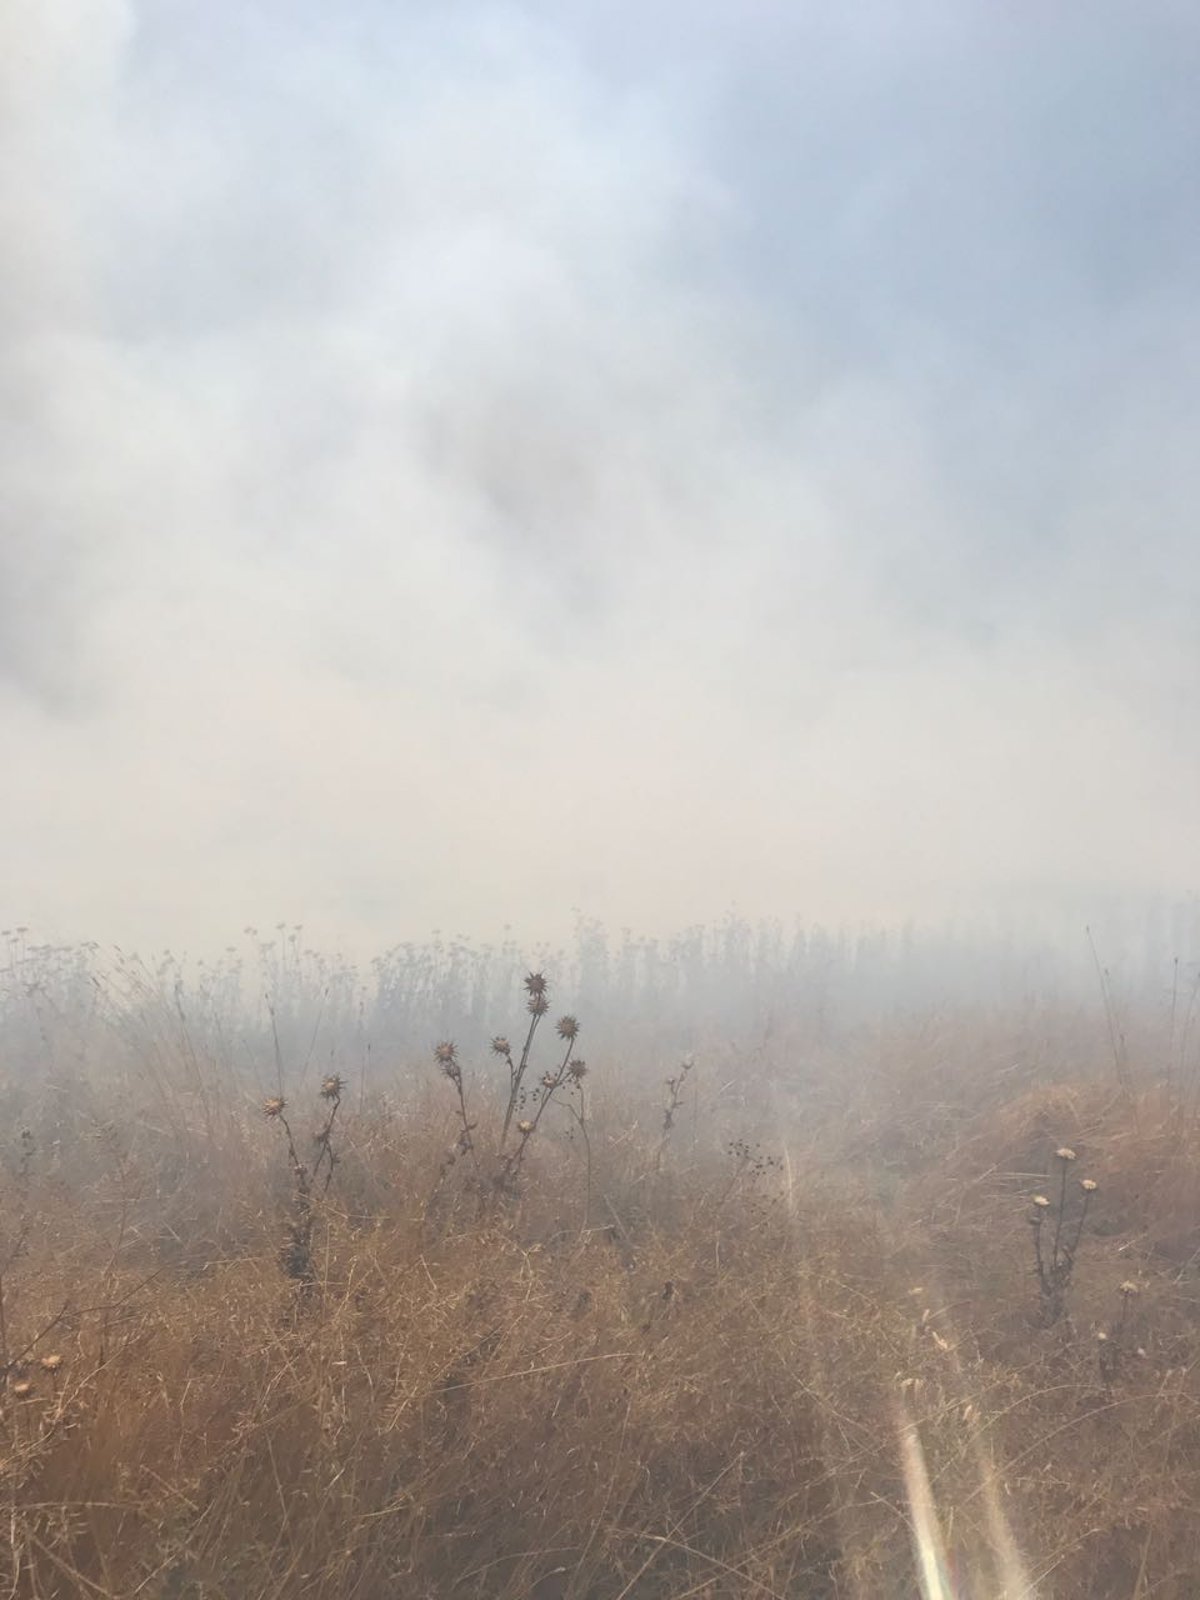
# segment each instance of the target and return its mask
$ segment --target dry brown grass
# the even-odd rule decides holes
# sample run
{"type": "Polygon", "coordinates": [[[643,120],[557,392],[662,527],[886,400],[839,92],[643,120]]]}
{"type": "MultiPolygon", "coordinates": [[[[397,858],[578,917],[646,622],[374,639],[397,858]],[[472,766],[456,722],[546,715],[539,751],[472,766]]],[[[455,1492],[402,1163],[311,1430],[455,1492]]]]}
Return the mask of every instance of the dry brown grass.
{"type": "MultiPolygon", "coordinates": [[[[528,1148],[518,1192],[484,1208],[463,1150],[446,1157],[462,1125],[432,1065],[412,1090],[345,1106],[334,1181],[312,1199],[311,1282],[289,1281],[278,1259],[294,1191],[278,1127],[257,1113],[254,1098],[213,1074],[206,1100],[158,1080],[125,1084],[99,1127],[100,1085],[72,1106],[26,1098],[36,1155],[25,1179],[16,1129],[3,1168],[4,1235],[15,1243],[22,1203],[30,1221],[3,1274],[8,1378],[0,1415],[4,1593],[16,1596],[148,1596],[166,1600],[378,1596],[622,1600],[626,1597],[909,1596],[916,1592],[896,1408],[918,1428],[951,1556],[979,1594],[1017,1596],[1004,1542],[1011,1537],[1031,1592],[1071,1600],[1194,1596],[1200,1563],[1199,1134],[1158,1089],[1132,1100],[1093,1076],[1056,1081],[1055,1063],[1012,1065],[1011,1041],[947,1023],[870,1040],[852,1076],[822,1081],[819,1124],[790,1101],[783,1071],[735,1105],[701,1058],[662,1138],[666,1095],[592,1071],[590,1205],[576,1124],[549,1115],[528,1148]],[[1065,1141],[1097,1184],[1059,1320],[1040,1325],[1027,1211],[1065,1141]]],[[[499,1141],[505,1102],[472,1076],[470,1114],[479,1152],[499,1141]]],[[[287,1097],[298,1150],[325,1117],[315,1089],[287,1097]]]]}

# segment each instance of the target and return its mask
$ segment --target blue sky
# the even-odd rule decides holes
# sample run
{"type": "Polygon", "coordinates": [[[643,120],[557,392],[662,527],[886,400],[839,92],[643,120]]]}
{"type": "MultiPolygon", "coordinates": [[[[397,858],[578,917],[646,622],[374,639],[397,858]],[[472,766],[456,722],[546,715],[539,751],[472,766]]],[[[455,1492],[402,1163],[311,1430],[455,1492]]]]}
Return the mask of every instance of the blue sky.
{"type": "Polygon", "coordinates": [[[1196,531],[1200,381],[1200,22],[1191,6],[647,4],[168,4],[27,0],[0,21],[0,223],[11,246],[0,266],[0,722],[14,778],[1,798],[6,915],[54,936],[214,946],[248,921],[304,921],[315,938],[365,950],[434,928],[554,936],[580,912],[652,932],[724,914],[886,919],[1008,906],[1085,911],[1116,893],[1192,893],[1200,876],[1200,545],[1196,531]]]}

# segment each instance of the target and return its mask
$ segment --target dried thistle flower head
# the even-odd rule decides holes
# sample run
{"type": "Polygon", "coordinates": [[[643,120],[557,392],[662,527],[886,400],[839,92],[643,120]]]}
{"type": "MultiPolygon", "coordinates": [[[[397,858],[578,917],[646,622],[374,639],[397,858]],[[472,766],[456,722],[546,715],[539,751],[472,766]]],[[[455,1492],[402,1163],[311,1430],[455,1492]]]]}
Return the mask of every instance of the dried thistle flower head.
{"type": "Polygon", "coordinates": [[[269,1119],[279,1118],[285,1110],[286,1103],[285,1098],[281,1095],[264,1098],[261,1108],[263,1115],[269,1119]]]}
{"type": "Polygon", "coordinates": [[[1097,1191],[1098,1185],[1096,1181],[1090,1178],[1080,1179],[1080,1188],[1087,1194],[1091,1194],[1097,1191]]]}
{"type": "Polygon", "coordinates": [[[565,1040],[573,1040],[577,1037],[580,1026],[576,1018],[570,1015],[565,1015],[558,1020],[557,1029],[559,1036],[565,1040]]]}
{"type": "Polygon", "coordinates": [[[497,1035],[492,1038],[490,1047],[493,1053],[498,1055],[508,1057],[511,1053],[511,1048],[509,1040],[505,1036],[497,1035]]]}
{"type": "Polygon", "coordinates": [[[1077,1158],[1076,1152],[1072,1148],[1065,1146],[1061,1146],[1055,1152],[1056,1158],[1064,1163],[1074,1162],[1077,1158]]]}
{"type": "Polygon", "coordinates": [[[1033,1197],[1033,1205],[1041,1210],[1049,1208],[1051,1203],[1048,1197],[1038,1194],[1033,1197]]]}
{"type": "Polygon", "coordinates": [[[39,1364],[43,1370],[52,1373],[59,1371],[64,1364],[64,1358],[62,1354],[56,1353],[48,1353],[40,1358],[39,1364]]]}
{"type": "Polygon", "coordinates": [[[550,1090],[554,1089],[557,1085],[558,1080],[553,1072],[547,1072],[542,1075],[540,1082],[543,1088],[550,1090]]]}
{"type": "Polygon", "coordinates": [[[546,996],[548,991],[548,981],[542,972],[531,972],[524,978],[524,987],[528,995],[533,998],[542,998],[546,996]]]}
{"type": "Polygon", "coordinates": [[[527,1002],[527,1010],[531,1015],[538,1016],[545,1015],[549,1008],[549,1002],[544,994],[532,994],[527,1002]]]}
{"type": "Polygon", "coordinates": [[[528,1120],[520,1120],[517,1125],[518,1132],[524,1136],[530,1135],[533,1131],[534,1125],[532,1121],[528,1120]]]}
{"type": "Polygon", "coordinates": [[[1141,1292],[1138,1284],[1132,1280],[1126,1280],[1120,1286],[1120,1291],[1123,1296],[1128,1297],[1136,1296],[1141,1292]]]}
{"type": "Polygon", "coordinates": [[[452,1041],[442,1041],[435,1048],[434,1052],[435,1058],[446,1077],[456,1084],[461,1083],[461,1068],[457,1059],[456,1046],[452,1041]]]}
{"type": "Polygon", "coordinates": [[[329,1101],[340,1100],[345,1086],[344,1081],[339,1074],[328,1074],[323,1078],[319,1092],[322,1099],[329,1101]]]}
{"type": "Polygon", "coordinates": [[[577,1083],[581,1082],[587,1074],[588,1070],[586,1062],[582,1059],[573,1059],[569,1064],[568,1069],[568,1073],[572,1080],[577,1083]]]}

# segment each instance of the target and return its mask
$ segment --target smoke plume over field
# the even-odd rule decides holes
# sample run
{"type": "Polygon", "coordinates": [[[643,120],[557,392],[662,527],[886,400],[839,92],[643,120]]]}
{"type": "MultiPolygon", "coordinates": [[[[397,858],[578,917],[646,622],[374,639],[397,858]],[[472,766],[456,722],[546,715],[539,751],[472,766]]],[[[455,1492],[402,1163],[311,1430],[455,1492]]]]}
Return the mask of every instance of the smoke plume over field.
{"type": "Polygon", "coordinates": [[[652,4],[140,4],[101,0],[17,0],[0,20],[0,471],[0,655],[5,915],[47,935],[219,948],[248,919],[283,917],[359,954],[434,928],[557,939],[583,914],[656,934],[737,912],[847,922],[1029,915],[1072,931],[1130,899],[1185,896],[1198,880],[1197,471],[1199,24],[1186,6],[1031,8],[742,3],[652,4]]]}

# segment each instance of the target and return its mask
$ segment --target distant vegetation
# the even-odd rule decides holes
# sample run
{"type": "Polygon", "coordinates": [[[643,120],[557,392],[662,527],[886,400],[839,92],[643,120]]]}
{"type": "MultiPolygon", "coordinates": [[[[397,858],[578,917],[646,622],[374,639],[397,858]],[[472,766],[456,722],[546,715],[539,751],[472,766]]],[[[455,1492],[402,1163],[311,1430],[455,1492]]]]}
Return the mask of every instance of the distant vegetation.
{"type": "Polygon", "coordinates": [[[395,950],[364,973],[306,951],[300,930],[280,929],[209,967],[7,939],[0,1005],[0,1475],[3,1593],[21,1597],[594,1600],[1035,1595],[1073,1600],[1195,1600],[1200,1548],[1200,991],[1194,920],[1165,929],[1158,947],[1111,965],[1102,943],[1069,959],[1018,942],[837,935],[728,925],[662,946],[583,933],[570,953],[444,944],[395,950]]]}

